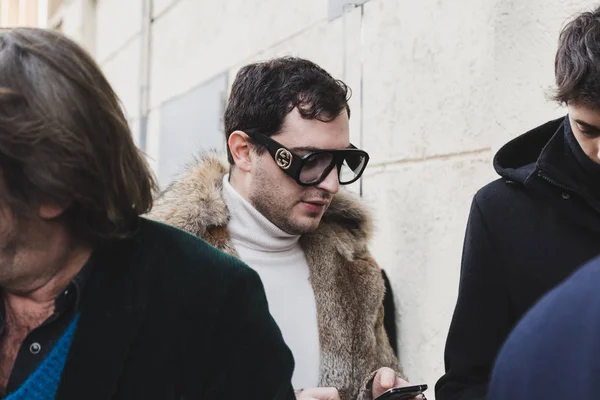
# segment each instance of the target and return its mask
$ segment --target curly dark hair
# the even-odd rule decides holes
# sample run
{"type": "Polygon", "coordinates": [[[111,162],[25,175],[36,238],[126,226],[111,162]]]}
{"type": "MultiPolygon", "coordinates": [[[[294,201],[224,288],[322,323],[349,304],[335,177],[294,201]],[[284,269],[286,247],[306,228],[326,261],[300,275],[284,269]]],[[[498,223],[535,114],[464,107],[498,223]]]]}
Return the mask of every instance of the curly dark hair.
{"type": "MultiPolygon", "coordinates": [[[[332,121],[345,110],[350,117],[350,109],[348,103],[350,91],[346,84],[333,78],[328,72],[309,60],[293,57],[283,57],[245,66],[238,72],[234,81],[225,114],[224,123],[226,141],[234,131],[243,131],[251,137],[255,132],[271,136],[280,133],[285,117],[296,108],[304,119],[317,119],[324,122],[332,121]]],[[[228,160],[232,166],[234,162],[228,147],[228,160]]],[[[257,152],[263,152],[264,148],[257,146],[257,152]]]]}
{"type": "Polygon", "coordinates": [[[0,181],[3,187],[0,196],[11,212],[19,217],[30,218],[35,216],[36,207],[46,202],[65,206],[64,220],[78,239],[91,242],[126,237],[134,231],[138,216],[150,210],[156,184],[143,155],[135,146],[119,100],[97,65],[85,51],[72,41],[56,31],[28,28],[0,29],[0,181]]]}
{"type": "Polygon", "coordinates": [[[555,59],[555,73],[556,89],[553,94],[553,99],[563,104],[567,104],[570,102],[582,104],[600,110],[600,7],[594,11],[580,14],[568,23],[560,33],[558,48],[555,59]]]}

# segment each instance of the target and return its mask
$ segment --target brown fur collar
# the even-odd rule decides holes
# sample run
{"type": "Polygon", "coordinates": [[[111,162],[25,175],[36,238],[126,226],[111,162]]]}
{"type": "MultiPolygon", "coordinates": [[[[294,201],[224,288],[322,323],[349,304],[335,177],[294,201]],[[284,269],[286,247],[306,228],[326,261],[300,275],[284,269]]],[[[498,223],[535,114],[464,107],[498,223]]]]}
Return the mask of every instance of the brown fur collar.
{"type": "MultiPolygon", "coordinates": [[[[400,372],[383,327],[383,306],[384,286],[380,269],[368,251],[368,242],[371,237],[372,221],[366,208],[360,200],[348,192],[340,192],[335,196],[318,229],[314,232],[303,236],[300,242],[304,250],[310,270],[310,279],[316,298],[321,352],[320,386],[334,386],[339,389],[343,400],[370,398],[370,394],[360,389],[364,379],[373,371],[386,365],[400,372]]],[[[227,229],[229,213],[222,196],[222,178],[229,171],[225,159],[214,153],[205,153],[175,182],[166,189],[157,200],[149,217],[175,226],[202,238],[216,247],[234,256],[238,256],[230,239],[227,229]]]]}
{"type": "MultiPolygon", "coordinates": [[[[199,160],[191,164],[183,175],[166,189],[157,200],[151,213],[151,217],[165,221],[184,230],[203,238],[211,228],[226,226],[229,219],[229,213],[221,195],[223,176],[228,173],[228,167],[223,157],[213,151],[202,154],[199,160]]],[[[322,225],[330,225],[336,231],[343,231],[344,239],[349,234],[353,240],[349,243],[345,242],[339,243],[339,251],[350,260],[357,253],[361,253],[367,250],[367,244],[371,237],[372,231],[372,220],[364,204],[349,192],[340,192],[335,197],[323,218],[322,225]]]]}

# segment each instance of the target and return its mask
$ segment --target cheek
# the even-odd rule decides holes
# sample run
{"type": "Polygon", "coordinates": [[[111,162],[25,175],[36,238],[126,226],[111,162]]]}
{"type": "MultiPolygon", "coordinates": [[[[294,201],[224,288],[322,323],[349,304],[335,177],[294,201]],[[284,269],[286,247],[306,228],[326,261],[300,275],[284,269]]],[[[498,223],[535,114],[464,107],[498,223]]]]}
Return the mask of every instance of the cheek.
{"type": "Polygon", "coordinates": [[[262,187],[262,191],[270,193],[274,200],[281,202],[280,205],[287,207],[296,203],[301,199],[304,188],[299,185],[281,169],[272,163],[273,165],[266,166],[263,164],[258,171],[259,182],[262,187]]]}
{"type": "Polygon", "coordinates": [[[591,159],[595,161],[598,160],[598,151],[600,144],[600,139],[592,139],[588,138],[584,135],[576,128],[573,132],[576,139],[583,152],[591,159]]]}
{"type": "Polygon", "coordinates": [[[592,141],[593,145],[591,149],[590,148],[590,152],[593,152],[593,155],[595,159],[597,159],[599,158],[600,146],[600,138],[596,138],[596,139],[592,141]]]}
{"type": "Polygon", "coordinates": [[[600,139],[596,139],[592,140],[589,139],[582,143],[582,148],[586,155],[591,159],[597,162],[599,161],[599,159],[600,139]]]}
{"type": "Polygon", "coordinates": [[[13,229],[14,222],[13,221],[13,215],[8,209],[4,207],[0,207],[0,246],[4,240],[4,238],[8,236],[13,229]]]}
{"type": "Polygon", "coordinates": [[[296,189],[296,185],[294,181],[292,186],[289,182],[280,182],[275,191],[272,193],[274,201],[274,206],[287,211],[288,212],[292,212],[298,204],[302,197],[301,192],[296,189]]]}
{"type": "Polygon", "coordinates": [[[0,221],[0,250],[10,247],[15,235],[15,227],[12,220],[3,218],[0,221]]]}
{"type": "Polygon", "coordinates": [[[305,199],[306,197],[305,193],[307,189],[297,184],[294,180],[290,179],[286,179],[286,182],[284,183],[285,191],[283,194],[283,198],[285,199],[285,204],[289,207],[294,208],[300,205],[301,200],[305,199]]]}

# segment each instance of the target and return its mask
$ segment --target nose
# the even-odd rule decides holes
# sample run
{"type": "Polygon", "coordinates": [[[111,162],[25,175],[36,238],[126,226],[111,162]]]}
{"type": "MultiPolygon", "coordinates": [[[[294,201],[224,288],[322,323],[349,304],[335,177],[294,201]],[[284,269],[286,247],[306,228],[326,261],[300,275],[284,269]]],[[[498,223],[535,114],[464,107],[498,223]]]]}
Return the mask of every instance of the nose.
{"type": "Polygon", "coordinates": [[[326,191],[332,194],[336,194],[339,190],[339,186],[338,171],[337,166],[330,171],[330,172],[324,180],[316,186],[316,187],[326,191]]]}

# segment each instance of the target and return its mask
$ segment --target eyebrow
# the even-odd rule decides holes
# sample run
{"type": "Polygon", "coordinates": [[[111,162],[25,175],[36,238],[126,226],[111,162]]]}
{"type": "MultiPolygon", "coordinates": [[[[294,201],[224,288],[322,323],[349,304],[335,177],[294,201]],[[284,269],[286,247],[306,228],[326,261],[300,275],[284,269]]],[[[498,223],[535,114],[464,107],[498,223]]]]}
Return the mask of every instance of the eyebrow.
{"type": "MultiPolygon", "coordinates": [[[[311,152],[323,150],[333,150],[331,149],[325,149],[319,148],[312,146],[300,146],[298,147],[290,147],[289,150],[296,152],[311,152]]],[[[352,149],[352,143],[345,148],[346,149],[352,149]]]]}
{"type": "Polygon", "coordinates": [[[581,120],[575,119],[574,121],[578,124],[590,130],[600,131],[600,127],[595,126],[591,124],[585,122],[581,120]]]}

